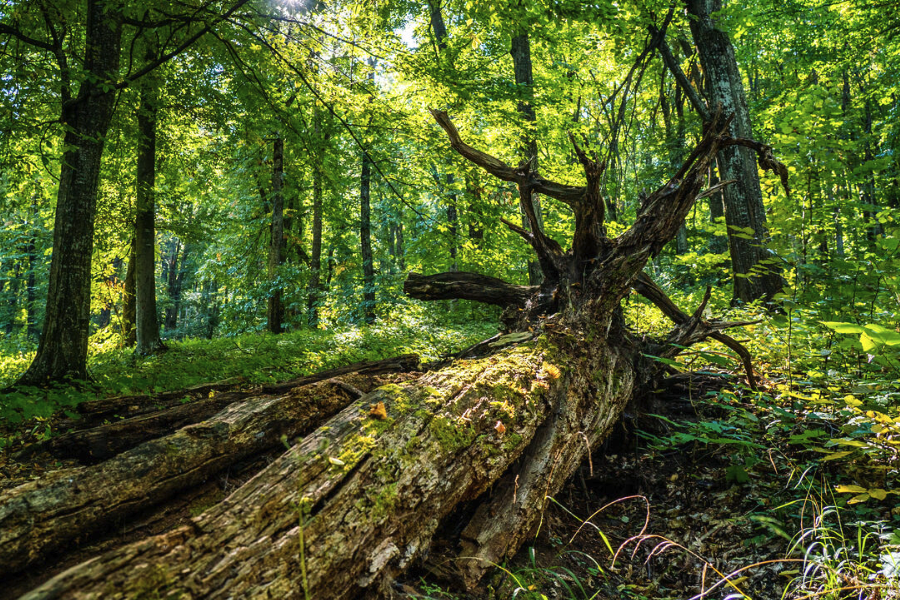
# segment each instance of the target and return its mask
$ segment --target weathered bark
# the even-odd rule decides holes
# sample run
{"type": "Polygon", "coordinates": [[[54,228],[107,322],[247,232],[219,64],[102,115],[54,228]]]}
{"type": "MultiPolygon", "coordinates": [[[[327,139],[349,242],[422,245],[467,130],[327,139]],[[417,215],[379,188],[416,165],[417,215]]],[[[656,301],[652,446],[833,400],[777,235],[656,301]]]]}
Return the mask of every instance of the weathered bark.
{"type": "Polygon", "coordinates": [[[135,232],[135,263],[134,267],[136,323],[135,332],[135,353],[139,355],[149,355],[157,353],[165,349],[160,337],[160,329],[157,315],[155,265],[156,251],[155,210],[156,134],[158,114],[158,80],[154,77],[148,77],[141,85],[141,104],[137,115],[138,127],[138,145],[135,232]]]}
{"type": "Polygon", "coordinates": [[[43,326],[37,353],[31,365],[17,383],[25,385],[40,385],[70,379],[85,380],[89,378],[86,368],[90,315],[91,261],[93,248],[94,224],[101,159],[106,135],[115,105],[116,91],[114,86],[118,79],[122,25],[116,6],[101,0],[87,0],[83,70],[85,75],[75,98],[68,97],[68,92],[64,93],[61,121],[65,126],[64,151],[61,163],[48,294],[43,326]]]}
{"type": "MultiPolygon", "coordinates": [[[[453,514],[459,522],[461,556],[476,560],[458,560],[465,582],[476,582],[488,565],[512,554],[539,520],[548,498],[558,491],[588,451],[602,439],[655,364],[642,356],[651,347],[667,357],[728,325],[701,319],[705,301],[690,317],[657,299],[680,322],[665,339],[646,339],[628,333],[619,307],[622,299],[642,277],[641,269],[674,235],[704,186],[708,169],[721,147],[742,142],[723,135],[728,122],[717,114],[706,128],[703,139],[671,181],[645,198],[632,228],[613,240],[606,237],[603,225],[603,200],[598,191],[602,166],[575,146],[588,183],[583,187],[564,186],[541,179],[526,163],[516,169],[465,144],[445,113],[433,113],[455,149],[477,165],[518,186],[523,209],[533,225],[536,217],[527,206],[535,188],[568,204],[576,214],[576,233],[572,250],[564,251],[538,228],[528,231],[512,223],[507,225],[525,237],[539,256],[545,281],[519,309],[519,299],[507,306],[507,325],[518,330],[491,343],[496,348],[513,345],[483,359],[457,361],[412,383],[383,387],[369,393],[302,440],[220,504],[175,531],[127,546],[75,567],[48,582],[25,597],[129,598],[149,589],[160,596],[273,598],[308,597],[346,598],[389,593],[390,580],[424,554],[443,519],[465,501],[469,509],[453,514]]],[[[471,289],[471,274],[450,273],[431,279],[463,291],[471,289]]],[[[487,282],[504,293],[517,287],[487,282]]],[[[659,290],[648,284],[651,297],[659,290]]]]}
{"type": "Polygon", "coordinates": [[[149,442],[96,466],[58,471],[50,478],[24,485],[0,494],[0,577],[16,572],[68,545],[103,530],[204,480],[240,460],[282,445],[282,436],[295,437],[317,425],[346,406],[354,398],[338,386],[325,382],[313,388],[301,389],[284,396],[252,398],[232,405],[207,421],[186,427],[171,435],[149,442]]]}
{"type": "MultiPolygon", "coordinates": [[[[760,299],[768,301],[783,288],[780,266],[768,250],[768,230],[756,162],[752,151],[748,148],[732,147],[723,149],[718,158],[719,174],[723,180],[734,180],[735,184],[724,189],[725,213],[734,278],[733,302],[749,302],[760,299]],[[746,233],[752,232],[751,239],[746,239],[746,233]]],[[[710,101],[734,117],[729,131],[734,137],[748,138],[752,136],[749,111],[733,48],[727,34],[717,26],[712,14],[722,9],[722,0],[686,0],[691,29],[705,74],[710,101]]]]}
{"type": "Polygon", "coordinates": [[[267,274],[270,288],[267,300],[267,328],[270,333],[278,334],[283,331],[282,323],[284,316],[284,309],[282,301],[282,289],[274,284],[278,268],[282,263],[284,252],[284,209],[283,186],[283,139],[279,137],[273,141],[273,167],[271,205],[272,211],[267,274]]]}
{"type": "MultiPolygon", "coordinates": [[[[517,109],[525,123],[526,128],[534,128],[536,121],[536,113],[533,106],[534,84],[529,35],[527,31],[521,31],[512,37],[510,51],[513,60],[515,84],[522,87],[522,97],[517,104],[517,109]]],[[[520,150],[527,160],[531,160],[533,169],[537,170],[537,142],[532,131],[528,129],[522,137],[520,150]]],[[[543,229],[543,219],[540,198],[536,192],[532,192],[530,212],[536,217],[536,226],[543,229]]],[[[542,274],[539,263],[533,260],[528,262],[529,285],[540,285],[542,274]]],[[[533,225],[528,210],[522,209],[522,216],[523,227],[529,231],[533,225]]]]}
{"type": "MultiPolygon", "coordinates": [[[[144,396],[117,397],[83,402],[76,407],[81,419],[70,423],[60,423],[61,427],[72,427],[79,430],[100,426],[107,421],[117,417],[128,419],[144,415],[164,416],[167,409],[182,407],[185,396],[194,400],[209,398],[211,393],[234,392],[244,383],[242,378],[234,378],[219,382],[203,384],[182,390],[144,396]]],[[[357,362],[326,370],[279,383],[262,385],[258,390],[243,393],[239,398],[246,398],[258,393],[263,393],[268,395],[286,393],[295,388],[352,373],[364,375],[374,375],[416,370],[418,363],[418,355],[409,354],[385,359],[357,362]]],[[[69,434],[65,434],[38,446],[42,448],[46,446],[51,447],[69,434]]],[[[74,431],[73,436],[79,435],[79,431],[74,431]]]]}
{"type": "Polygon", "coordinates": [[[537,290],[537,286],[517,286],[493,277],[472,273],[450,271],[452,272],[426,276],[416,273],[410,273],[404,284],[404,293],[412,297],[423,300],[464,299],[505,307],[511,306],[524,307],[527,301],[537,290]]]}

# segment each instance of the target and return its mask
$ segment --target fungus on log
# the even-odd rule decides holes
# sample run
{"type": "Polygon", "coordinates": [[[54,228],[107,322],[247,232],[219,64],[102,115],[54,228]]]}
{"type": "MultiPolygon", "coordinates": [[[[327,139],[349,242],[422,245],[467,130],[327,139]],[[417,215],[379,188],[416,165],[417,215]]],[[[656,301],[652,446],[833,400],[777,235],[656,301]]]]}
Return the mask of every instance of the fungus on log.
{"type": "Polygon", "coordinates": [[[508,334],[492,345],[496,353],[473,360],[458,360],[413,382],[379,388],[356,401],[321,427],[295,442],[291,449],[216,506],[175,531],[129,545],[67,570],[25,597],[130,598],[151,587],[159,597],[340,598],[387,595],[393,578],[424,555],[439,530],[459,555],[454,564],[466,582],[473,586],[489,566],[513,554],[535,527],[549,497],[557,493],[587,453],[606,436],[636,389],[645,383],[659,365],[644,354],[673,357],[685,347],[737,324],[703,319],[704,304],[690,316],[677,308],[641,270],[670,241],[704,188],[709,166],[724,145],[743,144],[765,155],[765,164],[778,168],[766,146],[726,136],[727,119],[717,112],[705,126],[702,139],[675,176],[643,200],[633,226],[616,238],[606,236],[600,181],[605,166],[571,140],[587,181],[581,187],[546,181],[527,160],[515,167],[466,144],[445,112],[431,112],[461,156],[502,180],[515,183],[522,201],[535,192],[564,203],[574,212],[576,225],[571,247],[565,250],[542,230],[530,202],[520,202],[530,224],[530,231],[507,221],[507,226],[527,240],[537,255],[545,280],[533,289],[470,273],[409,276],[406,292],[422,299],[468,298],[505,306],[504,323],[508,334]],[[619,303],[634,287],[677,323],[668,335],[658,340],[634,335],[626,329],[619,303]],[[456,519],[452,527],[439,527],[448,518],[456,519]]]}

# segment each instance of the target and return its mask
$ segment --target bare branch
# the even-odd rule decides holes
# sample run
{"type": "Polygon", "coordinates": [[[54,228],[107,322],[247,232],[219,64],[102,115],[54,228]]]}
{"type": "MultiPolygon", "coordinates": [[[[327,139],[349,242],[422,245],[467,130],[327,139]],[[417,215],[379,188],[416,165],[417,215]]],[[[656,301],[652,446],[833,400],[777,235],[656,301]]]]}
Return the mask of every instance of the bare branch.
{"type": "MultiPolygon", "coordinates": [[[[669,335],[668,340],[670,344],[674,341],[680,345],[688,345],[709,337],[723,344],[737,353],[744,367],[750,388],[756,391],[757,385],[753,370],[751,355],[744,346],[729,336],[720,331],[724,329],[756,323],[757,321],[738,322],[712,321],[703,321],[702,315],[711,294],[708,287],[703,301],[691,318],[679,308],[649,276],[641,271],[631,286],[640,294],[649,300],[677,325],[669,335]]],[[[673,356],[678,354],[681,349],[673,348],[673,356]]]]}
{"type": "Polygon", "coordinates": [[[782,186],[789,197],[791,192],[788,180],[788,171],[786,166],[775,158],[772,147],[757,141],[745,138],[734,138],[728,137],[723,140],[722,147],[735,146],[740,146],[748,148],[756,152],[759,165],[763,170],[770,171],[780,176],[782,186]]]}
{"type": "Polygon", "coordinates": [[[514,168],[497,158],[474,148],[463,142],[457,129],[445,111],[429,109],[437,124],[447,133],[452,147],[462,156],[501,180],[519,183],[523,181],[530,187],[531,191],[545,195],[563,202],[571,206],[581,202],[585,194],[585,187],[571,186],[544,179],[532,170],[523,173],[514,168]]]}
{"type": "Polygon", "coordinates": [[[428,276],[412,272],[404,283],[404,292],[411,297],[423,300],[464,299],[505,307],[510,306],[523,307],[530,296],[537,291],[537,287],[513,285],[497,278],[469,272],[446,272],[428,276]]]}

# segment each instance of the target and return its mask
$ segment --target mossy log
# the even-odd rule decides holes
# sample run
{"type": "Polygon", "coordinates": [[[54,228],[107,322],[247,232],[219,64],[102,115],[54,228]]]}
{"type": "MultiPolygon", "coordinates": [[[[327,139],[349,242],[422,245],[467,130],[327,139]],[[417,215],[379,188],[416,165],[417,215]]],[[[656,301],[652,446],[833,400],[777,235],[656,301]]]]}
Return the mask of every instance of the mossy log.
{"type": "MultiPolygon", "coordinates": [[[[529,514],[544,504],[546,493],[561,485],[587,448],[579,434],[576,449],[564,443],[576,432],[590,430],[594,439],[604,433],[629,397],[633,383],[631,358],[600,343],[573,363],[572,348],[560,349],[545,336],[478,361],[462,361],[411,384],[383,387],[363,397],[299,443],[220,504],[193,520],[192,525],[118,550],[59,575],[26,597],[133,598],[152,588],[159,597],[208,597],[279,598],[302,597],[305,585],[314,598],[352,598],[369,588],[378,590],[425,551],[437,526],[460,502],[477,499],[532,446],[536,435],[551,462],[556,459],[556,475],[522,473],[515,508],[529,514]]],[[[516,547],[516,538],[503,543],[503,551],[516,547]]],[[[490,556],[497,540],[489,540],[490,556]]]]}
{"type": "Polygon", "coordinates": [[[173,434],[147,442],[98,465],[59,470],[41,479],[0,493],[0,577],[19,571],[64,549],[75,540],[86,542],[92,535],[114,527],[128,518],[204,481],[243,459],[269,450],[283,444],[282,436],[295,436],[308,432],[349,404],[356,397],[335,383],[325,382],[312,386],[299,388],[287,395],[252,398],[232,405],[206,421],[185,427],[173,434]]]}
{"type": "MultiPolygon", "coordinates": [[[[657,356],[673,357],[685,347],[734,324],[703,319],[704,302],[691,316],[675,308],[659,289],[648,283],[641,289],[677,323],[668,336],[656,340],[626,329],[619,304],[638,282],[644,265],[670,241],[704,188],[709,167],[721,147],[743,143],[726,136],[727,120],[717,113],[705,126],[703,138],[678,173],[643,200],[634,224],[617,238],[606,237],[600,182],[604,166],[573,143],[588,182],[581,188],[542,179],[527,160],[515,168],[464,143],[446,113],[432,112],[459,154],[502,180],[515,183],[531,230],[506,223],[529,242],[538,256],[544,278],[541,288],[527,290],[498,281],[489,282],[497,292],[485,300],[507,297],[503,320],[508,334],[490,345],[497,353],[477,360],[458,360],[411,383],[383,387],[365,395],[295,445],[222,502],[177,530],[115,550],[61,573],[24,597],[29,598],[304,598],[348,598],[390,595],[392,579],[425,554],[439,530],[458,551],[457,567],[464,581],[473,586],[489,566],[511,555],[533,529],[550,497],[559,490],[586,454],[608,433],[637,388],[653,379],[660,364],[645,357],[651,348],[657,356]],[[569,250],[542,232],[530,198],[535,191],[566,204],[575,214],[576,230],[569,250]]],[[[407,290],[428,297],[472,297],[476,275],[446,273],[412,281],[407,290]]]]}
{"type": "Polygon", "coordinates": [[[72,422],[72,431],[26,447],[15,456],[19,461],[46,451],[58,458],[75,459],[87,464],[103,461],[145,442],[171,433],[182,427],[207,419],[232,403],[263,395],[285,394],[293,389],[349,374],[373,375],[414,370],[418,367],[419,357],[414,354],[406,354],[386,359],[356,362],[279,383],[264,385],[252,391],[234,391],[230,389],[242,382],[238,380],[195,386],[186,390],[165,393],[154,396],[122,397],[84,402],[78,408],[84,420],[72,422]]]}

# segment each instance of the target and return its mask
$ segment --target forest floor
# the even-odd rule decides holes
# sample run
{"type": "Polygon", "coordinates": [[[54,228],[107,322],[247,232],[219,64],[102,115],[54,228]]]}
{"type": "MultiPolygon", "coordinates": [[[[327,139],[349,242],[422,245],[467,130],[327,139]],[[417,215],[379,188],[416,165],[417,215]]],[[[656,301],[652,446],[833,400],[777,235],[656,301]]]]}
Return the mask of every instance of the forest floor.
{"type": "Polygon", "coordinates": [[[405,582],[410,597],[479,600],[507,598],[595,600],[627,598],[652,599],[750,598],[756,600],[791,598],[854,598],[872,600],[900,597],[900,506],[893,498],[898,486],[897,469],[873,459],[850,458],[856,451],[832,452],[824,447],[827,428],[852,434],[867,426],[836,411],[820,413],[823,401],[808,389],[776,399],[770,393],[786,384],[770,379],[763,381],[767,391],[752,392],[742,385],[726,384],[723,388],[652,401],[656,412],[639,414],[621,423],[617,432],[549,503],[537,535],[509,563],[497,567],[477,594],[453,588],[451,565],[434,556],[416,581],[405,582]],[[798,395],[815,401],[807,406],[795,401],[798,395]]]}
{"type": "MultiPolygon", "coordinates": [[[[413,598],[473,600],[501,599],[708,598],[900,598],[900,508],[897,503],[900,432],[900,383],[889,374],[851,378],[818,377],[815,371],[786,373],[770,363],[760,364],[763,380],[759,392],[742,386],[739,373],[701,362],[716,355],[710,351],[697,353],[698,362],[672,378],[672,385],[630,408],[610,439],[583,465],[563,491],[551,500],[534,538],[511,560],[495,568],[476,592],[456,588],[454,549],[435,547],[424,565],[408,574],[397,584],[398,595],[413,598]]],[[[193,356],[197,365],[186,367],[178,382],[192,385],[205,364],[214,363],[217,378],[241,378],[234,387],[247,387],[349,362],[418,349],[433,358],[484,334],[490,327],[478,326],[463,330],[424,328],[393,328],[360,336],[351,332],[333,332],[313,342],[286,337],[273,344],[245,339],[185,344],[154,366],[142,365],[145,381],[193,356]],[[295,351],[302,340],[303,358],[295,351]]],[[[277,449],[236,465],[169,503],[66,555],[64,559],[29,570],[0,591],[0,598],[14,597],[66,567],[121,545],[172,529],[219,501],[282,451],[277,449]]],[[[77,464],[43,455],[17,461],[12,455],[25,444],[58,432],[79,399],[56,407],[55,415],[3,420],[0,491],[77,464]]],[[[414,374],[345,380],[362,389],[414,374]]],[[[132,382],[111,386],[110,393],[135,388],[132,382]]],[[[23,416],[23,410],[7,403],[2,409],[23,416]]]]}

